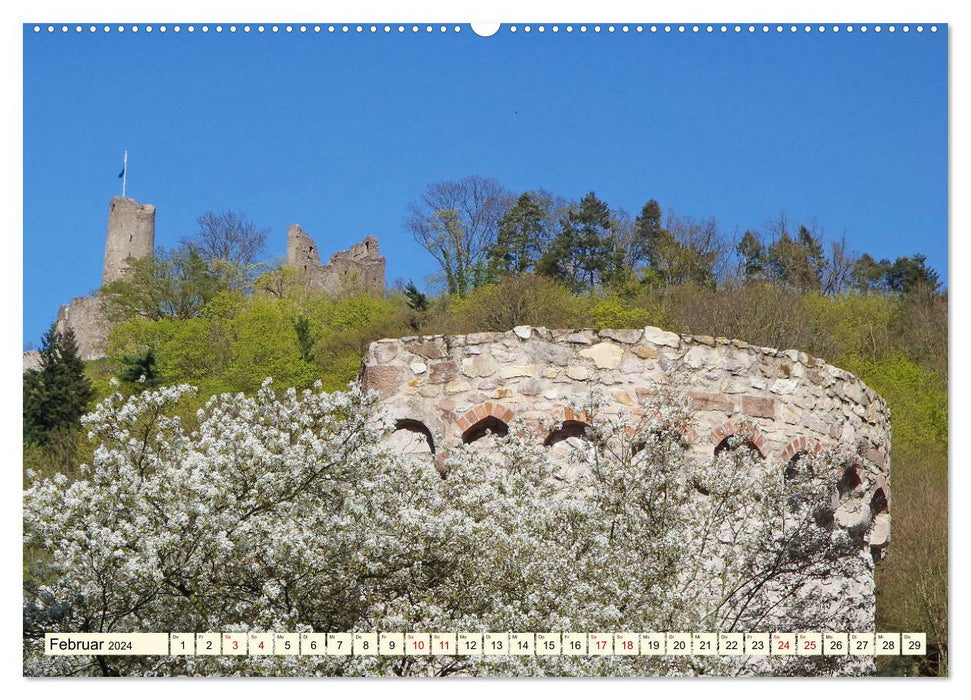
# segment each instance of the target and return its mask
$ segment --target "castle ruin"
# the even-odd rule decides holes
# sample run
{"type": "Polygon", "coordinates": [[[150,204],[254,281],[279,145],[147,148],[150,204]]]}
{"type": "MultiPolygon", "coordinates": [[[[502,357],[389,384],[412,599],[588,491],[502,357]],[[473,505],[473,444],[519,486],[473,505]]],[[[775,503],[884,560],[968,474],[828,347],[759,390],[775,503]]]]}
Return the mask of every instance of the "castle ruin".
{"type": "MultiPolygon", "coordinates": [[[[129,261],[152,255],[154,251],[156,208],[151,204],[141,204],[131,198],[115,197],[110,200],[102,280],[102,285],[121,279],[128,268],[129,261]]],[[[76,336],[80,357],[85,360],[101,359],[106,356],[108,336],[111,326],[104,312],[101,300],[94,296],[72,298],[70,303],[61,307],[58,313],[56,324],[57,331],[62,333],[70,329],[76,336]]]]}
{"type": "Polygon", "coordinates": [[[137,260],[154,254],[156,208],[151,204],[140,204],[131,198],[113,197],[110,204],[107,236],[105,249],[102,285],[122,278],[127,270],[129,259],[137,260]]]}
{"type": "Polygon", "coordinates": [[[378,392],[397,428],[389,438],[399,451],[416,454],[443,471],[444,455],[452,450],[507,434],[514,420],[524,419],[553,462],[563,467],[560,478],[572,480],[569,442],[582,441],[590,420],[581,409],[595,389],[607,399],[598,409],[604,416],[643,415],[642,403],[656,397],[665,386],[683,393],[690,402],[691,426],[685,436],[691,459],[705,460],[721,450],[737,448],[740,442],[788,474],[806,453],[835,449],[843,461],[838,473],[814,474],[833,494],[833,523],[860,543],[854,576],[833,582],[828,591],[836,609],[849,616],[857,631],[874,630],[875,608],[873,565],[882,557],[890,539],[890,415],[885,401],[856,377],[803,352],[753,346],[738,340],[677,334],[656,328],[609,330],[554,330],[522,326],[508,332],[477,333],[464,336],[431,336],[381,340],[368,346],[359,378],[363,388],[378,392]]]}
{"type": "MultiPolygon", "coordinates": [[[[327,264],[321,264],[316,243],[297,224],[289,226],[287,248],[287,265],[305,275],[307,286],[333,295],[345,290],[355,290],[371,294],[383,294],[385,287],[385,258],[379,254],[377,237],[369,236],[349,249],[333,254],[327,264]]],[[[123,278],[131,261],[154,254],[156,207],[151,204],[142,204],[127,197],[113,197],[110,201],[102,278],[102,286],[123,278]]],[[[58,332],[73,330],[77,340],[80,357],[86,361],[105,358],[111,325],[104,311],[102,300],[95,296],[75,297],[59,309],[55,325],[58,332]]],[[[23,371],[39,367],[39,354],[35,351],[23,352],[23,371]]]]}
{"type": "Polygon", "coordinates": [[[329,294],[336,294],[344,290],[356,289],[366,293],[381,295],[385,288],[385,258],[379,254],[377,238],[369,236],[346,251],[334,253],[327,264],[321,264],[319,252],[316,243],[298,224],[291,224],[288,230],[287,251],[287,265],[295,269],[304,276],[308,287],[321,290],[329,294]]]}

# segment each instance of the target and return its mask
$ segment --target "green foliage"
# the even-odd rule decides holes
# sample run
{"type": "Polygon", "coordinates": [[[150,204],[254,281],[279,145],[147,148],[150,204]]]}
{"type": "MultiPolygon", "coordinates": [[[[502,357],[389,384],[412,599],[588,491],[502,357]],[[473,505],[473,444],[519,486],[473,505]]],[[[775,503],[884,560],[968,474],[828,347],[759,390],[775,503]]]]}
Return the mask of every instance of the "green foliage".
{"type": "Polygon", "coordinates": [[[659,203],[652,198],[643,206],[641,211],[635,220],[634,230],[635,262],[646,262],[649,267],[656,269],[660,256],[660,247],[666,234],[662,224],[662,213],[659,203]]]}
{"type": "Polygon", "coordinates": [[[670,213],[663,227],[660,222],[660,208],[652,199],[645,207],[635,223],[635,230],[644,252],[644,259],[650,269],[666,286],[692,284],[701,287],[713,288],[716,280],[716,266],[723,255],[722,246],[714,219],[698,220],[670,213]]]}
{"type": "Polygon", "coordinates": [[[72,330],[61,333],[56,330],[56,323],[43,336],[40,352],[40,369],[27,371],[23,376],[23,436],[25,442],[48,443],[53,435],[61,431],[79,428],[79,420],[94,397],[94,392],[90,381],[84,373],[84,365],[78,354],[76,339],[72,330]]]}
{"type": "Polygon", "coordinates": [[[489,268],[492,275],[511,274],[521,274],[533,269],[542,253],[545,212],[540,201],[531,193],[526,192],[521,195],[514,206],[507,211],[499,221],[497,241],[489,250],[489,268]]]}
{"type": "Polygon", "coordinates": [[[138,383],[146,388],[157,386],[161,381],[161,376],[158,371],[154,347],[149,347],[143,352],[130,356],[126,355],[122,359],[123,367],[119,375],[120,380],[132,383],[138,383]]]}
{"type": "Polygon", "coordinates": [[[898,257],[890,268],[887,277],[887,285],[891,291],[897,292],[907,295],[924,291],[936,292],[940,286],[940,282],[938,274],[926,265],[926,256],[919,254],[909,257],[898,257]]]}
{"type": "Polygon", "coordinates": [[[936,293],[940,287],[940,279],[938,273],[926,265],[926,256],[919,254],[908,257],[899,257],[892,263],[887,259],[877,261],[868,254],[864,254],[856,261],[851,274],[851,281],[854,288],[861,292],[891,292],[906,295],[926,293],[936,293]]]}
{"type": "Polygon", "coordinates": [[[293,330],[297,314],[292,305],[260,298],[250,299],[245,311],[232,320],[231,331],[233,340],[231,357],[226,370],[226,378],[230,385],[239,387],[246,393],[256,391],[267,376],[279,377],[281,385],[302,388],[310,386],[316,378],[318,368],[303,358],[300,344],[293,330]]]}
{"type": "Polygon", "coordinates": [[[409,281],[405,287],[404,292],[407,306],[410,311],[408,323],[410,328],[416,332],[420,331],[425,323],[430,304],[428,297],[423,293],[419,291],[412,281],[409,281]]]}
{"type": "Polygon", "coordinates": [[[321,294],[289,298],[254,295],[246,298],[236,293],[225,292],[215,297],[196,317],[182,320],[134,318],[115,327],[109,339],[109,354],[114,357],[137,356],[154,347],[158,371],[168,384],[189,383],[200,386],[200,397],[223,391],[254,391],[267,376],[279,377],[282,385],[307,388],[318,378],[330,389],[344,388],[357,374],[361,354],[368,343],[381,337],[403,335],[408,332],[408,312],[403,295],[392,301],[359,294],[334,301],[321,294]]]}
{"type": "Polygon", "coordinates": [[[406,296],[408,308],[417,312],[427,312],[429,303],[427,296],[419,291],[413,282],[409,281],[405,288],[404,292],[406,296]]]}
{"type": "Polygon", "coordinates": [[[899,299],[880,295],[847,294],[835,296],[827,296],[817,293],[801,295],[801,305],[810,334],[805,344],[807,350],[840,366],[855,367],[867,362],[876,362],[888,354],[895,345],[904,339],[897,337],[893,330],[893,321],[900,312],[899,299]]]}
{"type": "Polygon", "coordinates": [[[946,450],[948,439],[948,404],[946,387],[939,377],[934,377],[914,361],[899,352],[895,352],[876,362],[865,361],[855,367],[847,366],[885,399],[891,410],[894,448],[907,451],[933,445],[938,450],[946,450]]]}
{"type": "Polygon", "coordinates": [[[315,356],[313,351],[314,341],[310,328],[310,324],[306,317],[300,315],[294,323],[294,327],[296,332],[301,357],[305,362],[314,363],[315,356]]]}
{"type": "Polygon", "coordinates": [[[805,226],[800,226],[797,236],[794,240],[785,229],[781,234],[766,250],[766,269],[771,279],[785,285],[804,291],[818,291],[822,285],[822,274],[825,267],[825,258],[820,239],[812,234],[805,226]]]}
{"type": "Polygon", "coordinates": [[[764,273],[766,264],[766,253],[764,245],[752,231],[746,231],[744,235],[736,247],[742,266],[741,270],[743,278],[748,281],[760,280],[764,273]]]}
{"type": "Polygon", "coordinates": [[[433,330],[444,333],[466,333],[478,331],[506,331],[517,325],[545,326],[552,328],[582,327],[590,324],[586,300],[572,295],[567,287],[541,275],[526,274],[506,277],[495,283],[476,290],[463,299],[453,300],[443,318],[438,321],[433,330]]]}
{"type": "Polygon", "coordinates": [[[140,317],[155,321],[167,318],[188,319],[198,315],[213,298],[228,287],[227,279],[212,269],[195,248],[183,247],[174,251],[157,250],[154,255],[130,261],[126,275],[103,286],[99,294],[110,317],[117,321],[140,317]]]}
{"type": "Polygon", "coordinates": [[[663,325],[664,311],[659,308],[645,308],[619,296],[609,296],[598,300],[592,307],[591,311],[594,327],[598,328],[639,328],[649,325],[658,326],[663,325]]]}
{"type": "Polygon", "coordinates": [[[617,242],[613,234],[610,208],[591,191],[580,202],[578,206],[572,208],[563,222],[561,231],[553,240],[537,265],[537,270],[543,274],[570,287],[575,292],[592,291],[613,271],[618,262],[617,242]]]}

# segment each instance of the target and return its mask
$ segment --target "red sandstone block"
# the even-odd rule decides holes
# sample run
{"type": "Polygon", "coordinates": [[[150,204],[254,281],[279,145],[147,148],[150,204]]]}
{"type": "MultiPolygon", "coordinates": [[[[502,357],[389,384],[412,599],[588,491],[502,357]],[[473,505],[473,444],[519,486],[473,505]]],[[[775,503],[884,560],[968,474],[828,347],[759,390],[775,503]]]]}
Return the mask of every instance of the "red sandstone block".
{"type": "Polygon", "coordinates": [[[721,411],[727,413],[734,411],[734,403],[731,398],[723,394],[716,394],[697,391],[693,391],[688,393],[692,401],[692,405],[695,410],[706,410],[721,411]]]}
{"type": "Polygon", "coordinates": [[[742,396],[742,409],[745,414],[750,416],[757,417],[774,418],[775,414],[775,399],[750,396],[742,396]]]}
{"type": "Polygon", "coordinates": [[[501,411],[500,415],[497,416],[499,419],[508,424],[509,424],[513,421],[515,414],[511,409],[505,408],[500,407],[501,411]]]}
{"type": "Polygon", "coordinates": [[[465,416],[463,416],[458,419],[457,423],[459,427],[463,432],[467,430],[471,425],[470,420],[465,416]]]}

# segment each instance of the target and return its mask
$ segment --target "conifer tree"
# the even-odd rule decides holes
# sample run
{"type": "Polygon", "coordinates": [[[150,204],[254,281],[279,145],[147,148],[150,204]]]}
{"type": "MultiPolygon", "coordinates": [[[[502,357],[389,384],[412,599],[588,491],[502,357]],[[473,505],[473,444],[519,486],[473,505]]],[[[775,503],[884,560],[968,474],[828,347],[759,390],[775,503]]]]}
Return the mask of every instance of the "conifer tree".
{"type": "Polygon", "coordinates": [[[62,428],[76,426],[94,395],[91,383],[84,373],[84,364],[78,353],[78,347],[74,332],[69,329],[63,333],[57,331],[55,323],[43,336],[40,354],[40,369],[27,372],[24,376],[23,393],[24,440],[45,443],[52,434],[62,428]]]}
{"type": "Polygon", "coordinates": [[[563,222],[561,231],[553,240],[537,266],[538,272],[570,285],[576,291],[593,291],[605,276],[609,274],[616,259],[616,240],[613,234],[611,214],[608,205],[590,191],[581,201],[577,207],[572,208],[563,222]]]}
{"type": "Polygon", "coordinates": [[[490,270],[496,273],[505,273],[520,274],[533,269],[541,253],[544,229],[544,211],[539,201],[531,193],[527,192],[521,195],[514,206],[503,216],[499,223],[497,241],[489,251],[490,270]]]}
{"type": "Polygon", "coordinates": [[[124,365],[119,377],[123,381],[139,383],[146,388],[157,386],[161,382],[161,377],[157,367],[157,362],[154,348],[150,347],[145,352],[132,356],[124,356],[122,361],[124,365]]]}

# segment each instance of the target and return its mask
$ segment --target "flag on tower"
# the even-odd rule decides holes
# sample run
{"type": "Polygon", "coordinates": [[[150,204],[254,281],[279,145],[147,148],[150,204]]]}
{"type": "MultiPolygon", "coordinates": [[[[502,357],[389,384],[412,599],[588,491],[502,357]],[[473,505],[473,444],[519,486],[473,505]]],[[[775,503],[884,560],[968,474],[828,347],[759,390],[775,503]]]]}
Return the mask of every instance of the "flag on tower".
{"type": "Polygon", "coordinates": [[[123,166],[121,171],[118,176],[118,178],[123,180],[122,197],[126,197],[127,173],[127,148],[124,153],[123,166]]]}

